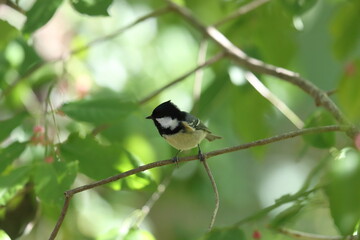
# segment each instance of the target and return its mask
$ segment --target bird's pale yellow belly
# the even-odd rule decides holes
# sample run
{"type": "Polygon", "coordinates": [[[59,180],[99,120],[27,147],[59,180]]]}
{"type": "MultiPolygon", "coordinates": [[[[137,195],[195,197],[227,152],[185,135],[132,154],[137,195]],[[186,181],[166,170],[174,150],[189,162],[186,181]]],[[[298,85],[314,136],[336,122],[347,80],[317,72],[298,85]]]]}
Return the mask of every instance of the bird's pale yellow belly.
{"type": "Polygon", "coordinates": [[[188,150],[194,148],[206,137],[207,133],[207,132],[200,130],[196,130],[196,131],[188,133],[184,132],[180,132],[176,134],[172,135],[163,135],[163,136],[170,145],[179,150],[188,150]]]}

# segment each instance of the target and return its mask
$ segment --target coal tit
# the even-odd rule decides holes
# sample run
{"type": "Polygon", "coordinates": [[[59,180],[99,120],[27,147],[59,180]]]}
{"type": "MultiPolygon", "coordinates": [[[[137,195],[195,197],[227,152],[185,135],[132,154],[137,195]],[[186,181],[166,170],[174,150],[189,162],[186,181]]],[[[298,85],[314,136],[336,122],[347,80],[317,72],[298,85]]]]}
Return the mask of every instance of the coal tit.
{"type": "Polygon", "coordinates": [[[174,161],[177,162],[179,153],[184,150],[188,150],[194,148],[198,145],[199,152],[198,152],[200,160],[203,160],[203,156],[201,152],[199,144],[205,137],[209,142],[221,138],[221,137],[213,135],[209,130],[199,119],[192,115],[186,112],[182,111],[175,105],[174,105],[170,100],[161,104],[155,108],[150,116],[146,117],[146,119],[152,119],[154,123],[157,128],[160,135],[165,138],[168,143],[179,151],[174,158],[174,161]]]}

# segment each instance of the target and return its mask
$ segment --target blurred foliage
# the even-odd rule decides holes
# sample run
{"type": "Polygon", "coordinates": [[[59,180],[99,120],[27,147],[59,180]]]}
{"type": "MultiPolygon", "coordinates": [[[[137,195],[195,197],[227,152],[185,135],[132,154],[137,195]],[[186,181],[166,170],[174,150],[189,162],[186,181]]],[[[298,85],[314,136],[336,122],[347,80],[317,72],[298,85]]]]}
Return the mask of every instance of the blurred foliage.
{"type": "MultiPolygon", "coordinates": [[[[121,28],[144,15],[164,7],[166,1],[118,0],[38,0],[28,1],[8,0],[0,5],[0,165],[0,239],[42,239],[49,236],[63,206],[64,191],[133,169],[144,164],[172,157],[176,151],[166,144],[150,121],[144,120],[157,104],[170,99],[182,109],[194,113],[222,140],[202,144],[203,152],[224,148],[294,130],[290,121],[246,82],[243,69],[225,58],[203,69],[200,99],[194,95],[194,76],[190,76],[143,104],[137,104],[151,93],[193,68],[198,63],[199,47],[204,35],[173,12],[155,16],[127,29],[121,28]]],[[[352,235],[359,227],[360,152],[353,145],[353,140],[342,133],[327,133],[307,135],[293,140],[219,156],[209,162],[220,192],[220,209],[213,231],[206,232],[213,208],[214,195],[207,175],[198,162],[152,169],[82,193],[74,197],[57,239],[137,240],[216,239],[291,239],[275,229],[285,227],[328,235],[352,235]],[[163,182],[171,176],[170,185],[163,182]]],[[[251,57],[298,72],[314,84],[332,93],[331,97],[355,126],[359,126],[360,90],[360,2],[356,0],[272,0],[243,15],[217,26],[222,33],[251,57]]],[[[316,102],[293,85],[254,72],[263,83],[304,121],[306,128],[336,124],[330,113],[316,106],[316,102]]],[[[203,24],[215,24],[253,0],[181,0],[175,2],[189,9],[203,24]]],[[[209,40],[205,56],[210,57],[220,52],[220,48],[209,40]]],[[[181,153],[184,157],[197,150],[181,153]]]]}
{"type": "MultiPolygon", "coordinates": [[[[335,145],[335,133],[333,132],[327,132],[323,133],[308,135],[303,136],[304,140],[309,144],[314,147],[321,148],[329,148],[335,145]]],[[[324,109],[319,109],[312,113],[310,117],[309,116],[305,125],[306,128],[324,126],[328,125],[332,125],[336,123],[333,117],[329,112],[324,109]]]]}
{"type": "Polygon", "coordinates": [[[360,154],[358,150],[351,148],[344,148],[334,154],[333,158],[329,165],[328,173],[329,183],[325,190],[329,199],[331,214],[335,223],[342,235],[349,235],[355,232],[360,220],[360,207],[358,203],[360,200],[360,192],[356,183],[360,182],[360,154]]]}

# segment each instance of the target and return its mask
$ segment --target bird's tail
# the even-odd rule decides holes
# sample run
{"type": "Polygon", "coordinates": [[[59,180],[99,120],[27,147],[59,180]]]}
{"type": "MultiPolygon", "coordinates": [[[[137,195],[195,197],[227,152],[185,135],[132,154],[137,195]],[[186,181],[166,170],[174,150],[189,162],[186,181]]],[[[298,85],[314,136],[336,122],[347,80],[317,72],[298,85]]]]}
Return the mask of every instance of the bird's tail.
{"type": "Polygon", "coordinates": [[[206,138],[208,141],[212,141],[217,139],[221,139],[222,137],[214,135],[210,133],[208,133],[206,137],[206,138]]]}

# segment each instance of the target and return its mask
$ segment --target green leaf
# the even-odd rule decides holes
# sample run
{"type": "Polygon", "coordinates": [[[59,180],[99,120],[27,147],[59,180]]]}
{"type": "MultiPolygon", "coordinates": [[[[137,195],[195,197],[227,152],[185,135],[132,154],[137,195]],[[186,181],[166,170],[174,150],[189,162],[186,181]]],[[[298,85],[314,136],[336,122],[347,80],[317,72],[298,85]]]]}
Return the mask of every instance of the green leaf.
{"type": "Polygon", "coordinates": [[[35,220],[37,210],[38,206],[36,198],[34,193],[33,184],[29,182],[18,191],[7,203],[5,206],[1,206],[0,211],[0,229],[2,229],[9,235],[11,239],[17,239],[22,236],[24,232],[27,225],[31,222],[35,220]]]}
{"type": "Polygon", "coordinates": [[[113,0],[72,0],[70,1],[72,5],[79,13],[86,14],[92,16],[107,16],[109,15],[107,9],[108,11],[109,6],[112,4],[113,0]]]}
{"type": "Polygon", "coordinates": [[[6,139],[15,128],[19,126],[27,115],[27,113],[23,112],[9,119],[0,121],[0,142],[6,139]]]}
{"type": "Polygon", "coordinates": [[[3,149],[0,149],[0,173],[4,171],[16,158],[18,158],[25,149],[26,145],[26,143],[23,143],[15,142],[3,149]]]}
{"type": "Polygon", "coordinates": [[[22,189],[24,185],[28,182],[30,174],[30,167],[26,166],[27,167],[21,167],[13,170],[5,175],[0,176],[0,206],[2,205],[6,205],[6,203],[14,197],[18,191],[22,189]]]}
{"type": "Polygon", "coordinates": [[[22,30],[25,33],[31,33],[38,29],[47,23],[52,17],[62,2],[62,0],[50,0],[52,1],[44,0],[36,0],[36,1],[32,7],[28,12],[26,12],[27,19],[24,26],[22,30]]]}
{"type": "Polygon", "coordinates": [[[264,116],[270,113],[270,105],[268,101],[264,98],[257,92],[248,84],[236,87],[232,86],[232,89],[235,91],[236,101],[233,102],[231,106],[232,109],[234,129],[236,133],[247,141],[250,141],[261,138],[269,134],[269,127],[264,116]]]}
{"type": "Polygon", "coordinates": [[[327,175],[329,183],[325,189],[325,191],[328,197],[330,205],[330,210],[335,224],[343,236],[351,235],[355,230],[356,226],[360,219],[360,191],[358,184],[360,181],[360,153],[356,150],[352,148],[344,148],[336,155],[330,161],[327,175]]]}
{"type": "Polygon", "coordinates": [[[281,212],[271,221],[270,225],[275,229],[285,224],[285,223],[289,223],[300,211],[304,206],[304,205],[297,203],[294,204],[294,205],[288,208],[281,212]]]}
{"type": "Polygon", "coordinates": [[[355,60],[355,61],[348,64],[340,81],[338,89],[338,94],[339,104],[346,115],[351,121],[356,122],[360,122],[360,96],[359,92],[360,86],[360,59],[355,60]]]}
{"type": "MultiPolygon", "coordinates": [[[[335,133],[333,132],[322,132],[324,133],[310,134],[304,135],[303,138],[307,143],[314,147],[321,148],[329,148],[335,145],[335,133]]],[[[335,121],[330,113],[324,109],[320,109],[316,111],[308,118],[304,127],[306,128],[317,127],[335,124],[335,121]]]]}
{"type": "Polygon", "coordinates": [[[109,145],[111,146],[102,145],[96,141],[93,137],[89,136],[85,138],[81,138],[76,134],[72,134],[65,143],[61,144],[60,147],[61,156],[65,158],[68,161],[79,161],[79,170],[86,175],[91,178],[98,180],[114,175],[118,173],[117,168],[119,161],[120,157],[124,152],[119,145],[109,145]]]}
{"type": "Polygon", "coordinates": [[[241,229],[237,228],[231,228],[229,229],[215,229],[208,233],[204,236],[203,240],[235,240],[233,239],[240,240],[245,240],[246,238],[244,233],[241,229]]]}
{"type": "MultiPolygon", "coordinates": [[[[150,171],[145,171],[147,172],[142,172],[135,174],[137,175],[132,175],[124,179],[127,188],[132,189],[143,189],[143,188],[148,186],[153,183],[154,183],[154,179],[152,176],[150,171]]],[[[124,171],[136,168],[143,164],[132,153],[126,151],[126,155],[129,160],[131,165],[130,169],[128,165],[129,164],[123,164],[119,166],[120,169],[124,171]]],[[[153,184],[153,187],[155,187],[155,184],[153,184]]]]}
{"type": "Polygon", "coordinates": [[[11,238],[6,234],[7,233],[2,230],[0,230],[0,240],[11,240],[11,238]]]}
{"type": "Polygon", "coordinates": [[[150,232],[140,229],[136,228],[132,228],[124,237],[123,239],[126,240],[155,240],[155,238],[150,232]]]}
{"type": "Polygon", "coordinates": [[[334,38],[334,43],[333,47],[335,53],[338,58],[343,59],[355,52],[356,48],[359,46],[360,40],[360,28],[358,23],[360,22],[360,13],[359,15],[360,7],[360,1],[344,1],[344,3],[337,12],[337,14],[332,22],[331,28],[331,32],[334,38]]]}
{"type": "Polygon", "coordinates": [[[75,120],[98,124],[110,123],[117,122],[129,115],[133,111],[138,107],[136,104],[125,100],[121,97],[111,95],[107,97],[101,97],[90,99],[86,99],[68,103],[63,105],[61,108],[62,111],[71,118],[75,120]]]}
{"type": "Polygon", "coordinates": [[[70,188],[71,184],[74,182],[77,172],[77,162],[72,162],[68,163],[62,162],[56,162],[53,164],[49,164],[44,162],[36,165],[33,172],[35,188],[38,197],[48,205],[54,205],[60,207],[64,201],[64,197],[63,193],[70,188]]]}
{"type": "Polygon", "coordinates": [[[6,45],[9,44],[10,40],[14,38],[17,34],[18,36],[18,31],[12,26],[7,22],[5,21],[1,21],[0,19],[0,31],[2,35],[0,39],[0,50],[3,50],[6,45]]]}

